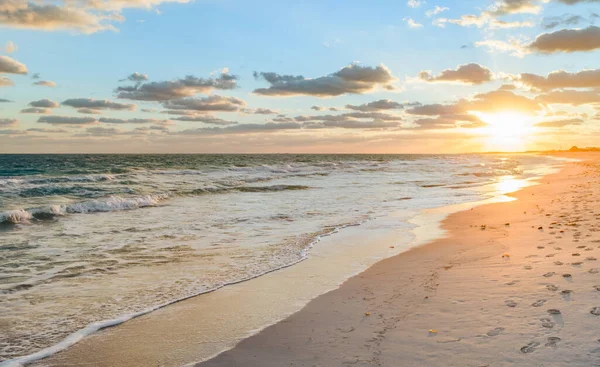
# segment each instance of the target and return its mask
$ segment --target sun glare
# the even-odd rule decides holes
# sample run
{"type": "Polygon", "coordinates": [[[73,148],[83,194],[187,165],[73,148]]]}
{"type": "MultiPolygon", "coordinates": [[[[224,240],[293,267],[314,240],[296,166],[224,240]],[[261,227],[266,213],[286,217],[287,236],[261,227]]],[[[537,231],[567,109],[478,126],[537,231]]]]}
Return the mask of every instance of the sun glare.
{"type": "Polygon", "coordinates": [[[533,129],[533,118],[526,115],[514,112],[498,112],[500,113],[488,114],[480,113],[476,115],[483,121],[488,124],[483,130],[487,138],[487,149],[495,151],[515,151],[524,150],[526,146],[527,140],[533,129]]]}

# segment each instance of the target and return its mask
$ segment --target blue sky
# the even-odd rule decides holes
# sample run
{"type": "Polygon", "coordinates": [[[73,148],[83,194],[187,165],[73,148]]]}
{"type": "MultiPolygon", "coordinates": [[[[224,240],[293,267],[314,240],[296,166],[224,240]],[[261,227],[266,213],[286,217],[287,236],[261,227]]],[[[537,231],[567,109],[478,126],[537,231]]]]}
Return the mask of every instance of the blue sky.
{"type": "MultiPolygon", "coordinates": [[[[599,94],[600,81],[582,87],[575,82],[543,90],[521,82],[520,75],[528,73],[546,77],[553,71],[565,70],[576,80],[582,70],[599,70],[600,50],[595,23],[600,23],[598,0],[583,0],[569,6],[562,0],[442,1],[339,1],[119,0],[108,6],[96,0],[42,1],[40,7],[14,0],[0,0],[7,10],[0,10],[0,45],[5,45],[0,56],[26,66],[27,74],[0,73],[15,85],[0,87],[0,98],[12,101],[1,103],[0,150],[7,152],[170,152],[315,152],[410,152],[507,149],[554,149],[553,136],[560,134],[567,144],[591,145],[597,132],[598,104],[593,97],[586,104],[547,103],[547,93],[576,91],[599,94]],[[203,90],[183,97],[198,100],[213,95],[239,99],[245,104],[236,110],[189,111],[189,114],[209,116],[229,121],[231,125],[173,120],[174,115],[166,114],[165,100],[146,101],[121,99],[115,88],[136,83],[119,81],[136,71],[149,77],[139,84],[171,81],[190,75],[200,78],[218,78],[221,73],[237,76],[235,88],[203,90]],[[388,82],[367,84],[364,89],[333,95],[315,95],[313,91],[268,95],[255,93],[256,88],[269,88],[269,82],[253,76],[253,72],[268,72],[314,79],[334,74],[349,65],[356,65],[353,71],[385,65],[395,90],[385,89],[388,82]],[[506,115],[526,126],[514,135],[500,130],[516,130],[513,122],[503,128],[493,115],[504,111],[487,108],[483,116],[473,107],[462,107],[461,114],[481,118],[476,123],[472,117],[414,114],[407,105],[452,104],[498,90],[504,84],[516,86],[504,92],[541,102],[539,107],[518,116],[506,115]],[[20,23],[15,14],[44,11],[53,7],[68,14],[99,18],[118,15],[122,21],[101,20],[99,24],[116,29],[90,30],[91,25],[41,17],[37,23],[20,23]],[[61,103],[70,99],[104,100],[136,105],[135,111],[102,108],[89,116],[61,103]],[[583,44],[575,50],[535,48],[535,38],[548,33],[551,42],[560,42],[561,31],[571,31],[583,44]],[[354,110],[345,107],[388,99],[404,107],[369,111],[388,114],[374,117],[347,115],[354,110]],[[29,103],[46,98],[61,105],[41,114],[22,113],[29,103]],[[484,82],[470,80],[466,64],[474,64],[492,74],[484,82]],[[46,123],[39,120],[44,116],[89,118],[81,123],[46,123]],[[515,50],[493,49],[480,43],[491,40],[518,46],[522,56],[513,56],[515,50]],[[100,123],[101,118],[146,119],[146,123],[100,123]],[[294,129],[263,129],[254,125],[277,124],[286,120],[294,129]],[[319,115],[339,116],[335,125],[324,125],[319,115]],[[489,134],[501,134],[503,143],[490,145],[489,134]],[[445,69],[460,71],[452,76],[434,80],[445,69]],[[464,16],[472,16],[483,23],[476,25],[464,24],[464,16]],[[32,86],[38,80],[54,81],[55,87],[32,86]],[[271,109],[278,114],[266,115],[251,113],[258,108],[271,109]],[[335,107],[337,111],[315,111],[311,106],[335,107]],[[420,71],[429,71],[433,79],[418,78],[420,71]],[[535,125],[555,120],[553,128],[535,125]],[[582,120],[561,127],[561,120],[582,120]],[[301,119],[297,116],[315,116],[315,120],[301,119]],[[432,118],[443,120],[443,124],[431,123],[432,118]],[[395,123],[379,124],[381,118],[395,123]],[[29,129],[55,129],[46,132],[29,129]]],[[[490,95],[489,105],[499,96],[490,95]]]]}

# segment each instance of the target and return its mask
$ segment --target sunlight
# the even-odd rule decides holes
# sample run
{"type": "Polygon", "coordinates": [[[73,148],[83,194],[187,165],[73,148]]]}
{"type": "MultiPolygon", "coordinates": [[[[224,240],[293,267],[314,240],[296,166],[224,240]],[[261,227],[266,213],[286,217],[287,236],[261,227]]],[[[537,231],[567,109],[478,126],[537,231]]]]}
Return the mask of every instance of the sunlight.
{"type": "Polygon", "coordinates": [[[494,151],[513,151],[524,150],[527,139],[533,130],[533,118],[524,114],[513,112],[500,112],[492,114],[480,113],[475,113],[481,120],[488,124],[483,130],[487,138],[487,149],[494,151]]]}
{"type": "Polygon", "coordinates": [[[514,176],[508,175],[506,176],[499,177],[499,181],[495,185],[497,192],[501,194],[505,194],[517,191],[528,185],[528,181],[523,179],[518,179],[514,176]]]}

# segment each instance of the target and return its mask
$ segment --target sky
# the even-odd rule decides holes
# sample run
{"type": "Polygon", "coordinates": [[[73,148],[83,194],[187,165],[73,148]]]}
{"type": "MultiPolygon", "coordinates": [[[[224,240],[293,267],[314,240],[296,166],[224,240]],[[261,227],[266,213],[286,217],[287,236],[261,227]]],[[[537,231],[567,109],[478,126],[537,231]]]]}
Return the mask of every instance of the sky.
{"type": "Polygon", "coordinates": [[[0,153],[446,153],[564,149],[597,145],[600,137],[600,0],[384,0],[358,1],[310,0],[298,1],[252,0],[0,0],[0,153]]]}

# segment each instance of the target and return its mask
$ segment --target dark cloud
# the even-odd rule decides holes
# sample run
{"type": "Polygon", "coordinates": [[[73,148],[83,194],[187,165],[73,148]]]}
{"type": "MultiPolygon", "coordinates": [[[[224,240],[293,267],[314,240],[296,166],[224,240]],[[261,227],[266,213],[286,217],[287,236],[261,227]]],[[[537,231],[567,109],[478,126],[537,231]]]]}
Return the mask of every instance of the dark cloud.
{"type": "Polygon", "coordinates": [[[228,97],[217,95],[213,95],[203,98],[188,98],[171,100],[163,102],[164,107],[171,110],[181,110],[205,112],[214,111],[236,111],[247,104],[243,100],[233,97],[228,97]]]}
{"type": "Polygon", "coordinates": [[[43,81],[39,81],[32,84],[32,85],[36,86],[51,87],[51,88],[56,87],[56,83],[52,81],[44,80],[43,81]]]}
{"type": "Polygon", "coordinates": [[[75,117],[61,116],[57,116],[51,115],[53,116],[43,116],[38,119],[38,123],[46,123],[54,125],[83,125],[92,124],[98,121],[94,118],[90,117],[75,117]]]}
{"type": "Polygon", "coordinates": [[[13,102],[13,101],[5,99],[0,99],[0,103],[9,103],[13,102]]]}
{"type": "Polygon", "coordinates": [[[217,127],[211,128],[202,128],[186,130],[178,133],[184,135],[206,135],[229,134],[257,133],[262,132],[273,132],[291,130],[297,130],[302,129],[303,124],[292,122],[286,123],[277,123],[255,124],[242,124],[221,128],[217,127]]]}
{"type": "Polygon", "coordinates": [[[18,120],[17,119],[9,118],[0,118],[0,127],[5,127],[14,126],[18,124],[18,120]]]}
{"type": "Polygon", "coordinates": [[[266,115],[276,114],[279,112],[266,108],[258,108],[251,113],[255,114],[266,115]]]}
{"type": "Polygon", "coordinates": [[[148,75],[139,73],[138,72],[134,72],[126,78],[119,81],[126,81],[126,80],[134,82],[143,82],[148,80],[148,75]]]}
{"type": "Polygon", "coordinates": [[[22,113],[33,114],[47,114],[51,112],[51,110],[47,108],[43,108],[31,107],[30,108],[26,108],[21,110],[20,112],[22,113]]]}
{"type": "Polygon", "coordinates": [[[311,79],[306,78],[302,76],[282,75],[271,72],[254,72],[255,78],[267,81],[271,86],[267,88],[261,88],[254,90],[254,93],[269,96],[280,96],[307,95],[321,97],[337,96],[345,94],[362,94],[373,90],[379,86],[388,89],[393,89],[392,83],[396,80],[385,65],[374,67],[352,64],[330,75],[311,79]]]}
{"type": "Polygon", "coordinates": [[[567,88],[589,88],[600,87],[600,69],[594,70],[584,70],[574,73],[570,73],[562,70],[554,71],[545,76],[527,73],[521,74],[512,78],[528,87],[539,90],[549,90],[567,88]]]}
{"type": "Polygon", "coordinates": [[[535,126],[539,127],[558,128],[568,126],[576,125],[580,125],[584,122],[582,119],[574,118],[572,119],[567,119],[550,121],[546,121],[539,123],[538,122],[535,126]]]}
{"type": "Polygon", "coordinates": [[[29,106],[33,107],[42,108],[56,108],[60,106],[57,102],[47,99],[41,99],[43,100],[33,101],[29,103],[29,106]]]}
{"type": "Polygon", "coordinates": [[[480,120],[477,116],[468,114],[456,115],[451,114],[435,117],[437,118],[424,118],[416,120],[413,123],[417,125],[416,129],[427,130],[437,130],[457,128],[478,128],[487,126],[487,124],[480,120]]]}
{"type": "Polygon", "coordinates": [[[316,106],[312,106],[311,109],[317,111],[321,111],[325,108],[324,107],[315,105],[316,106]]]}
{"type": "Polygon", "coordinates": [[[126,110],[133,111],[136,109],[136,105],[132,104],[125,104],[111,101],[107,100],[97,100],[82,98],[77,98],[75,99],[69,99],[62,102],[62,105],[69,106],[74,108],[83,109],[83,108],[97,110],[126,110]]]}
{"type": "Polygon", "coordinates": [[[169,120],[147,119],[134,118],[132,119],[107,118],[106,118],[100,118],[98,121],[102,123],[113,124],[124,124],[128,123],[135,124],[154,124],[165,123],[169,121],[169,120]]]}
{"type": "Polygon", "coordinates": [[[155,82],[137,84],[133,86],[118,87],[116,91],[118,94],[118,98],[135,100],[150,101],[165,101],[187,97],[191,97],[200,93],[207,93],[214,89],[226,90],[230,90],[237,87],[237,76],[223,73],[218,78],[199,78],[192,76],[188,76],[184,78],[171,81],[155,82]]]}
{"type": "Polygon", "coordinates": [[[48,133],[66,133],[69,131],[68,130],[56,128],[31,128],[26,130],[29,132],[33,132],[48,133]]]}
{"type": "Polygon", "coordinates": [[[348,109],[366,112],[373,111],[387,110],[396,109],[403,109],[404,107],[403,105],[397,102],[392,101],[388,99],[383,99],[376,101],[365,104],[359,105],[348,105],[344,106],[348,109]]]}
{"type": "Polygon", "coordinates": [[[421,80],[429,82],[455,82],[467,84],[472,84],[476,85],[491,81],[494,77],[493,73],[487,68],[475,63],[472,63],[464,65],[460,65],[455,69],[445,69],[437,76],[433,76],[427,71],[420,72],[418,76],[421,80]]]}
{"type": "Polygon", "coordinates": [[[531,51],[547,54],[559,52],[563,52],[568,53],[580,51],[590,51],[600,49],[600,27],[591,26],[584,29],[565,29],[550,33],[545,33],[538,36],[535,41],[531,43],[528,47],[531,51]]]}
{"type": "MultiPolygon", "coordinates": [[[[0,73],[13,74],[27,74],[28,71],[26,65],[23,64],[7,56],[0,56],[0,73]]],[[[0,11],[2,5],[0,2],[0,11]]]]}
{"type": "Polygon", "coordinates": [[[237,124],[237,122],[229,121],[209,115],[198,115],[196,116],[184,116],[176,118],[173,120],[188,122],[200,122],[208,124],[221,125],[230,125],[237,124]]]}

